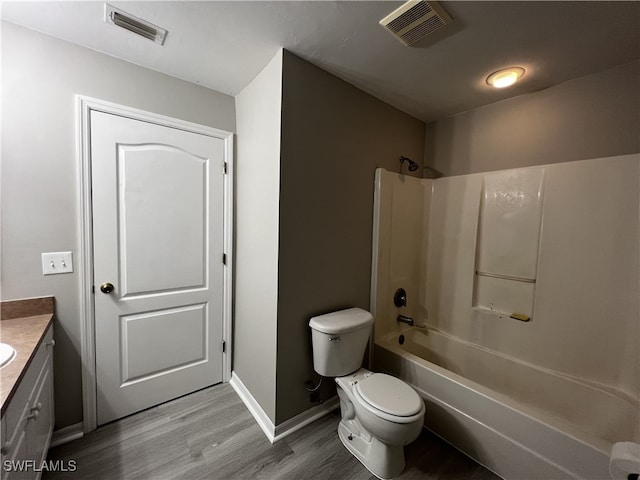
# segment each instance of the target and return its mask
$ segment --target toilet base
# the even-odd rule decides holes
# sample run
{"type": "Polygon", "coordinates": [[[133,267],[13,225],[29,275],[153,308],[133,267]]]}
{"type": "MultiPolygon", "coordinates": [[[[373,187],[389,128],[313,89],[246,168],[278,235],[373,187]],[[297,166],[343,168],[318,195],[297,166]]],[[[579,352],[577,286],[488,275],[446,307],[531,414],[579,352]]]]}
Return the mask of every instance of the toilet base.
{"type": "Polygon", "coordinates": [[[404,446],[398,446],[386,445],[368,433],[355,419],[347,420],[343,420],[339,423],[338,430],[338,435],[344,446],[373,474],[380,479],[387,480],[397,477],[404,469],[405,465],[404,450],[404,446]]]}

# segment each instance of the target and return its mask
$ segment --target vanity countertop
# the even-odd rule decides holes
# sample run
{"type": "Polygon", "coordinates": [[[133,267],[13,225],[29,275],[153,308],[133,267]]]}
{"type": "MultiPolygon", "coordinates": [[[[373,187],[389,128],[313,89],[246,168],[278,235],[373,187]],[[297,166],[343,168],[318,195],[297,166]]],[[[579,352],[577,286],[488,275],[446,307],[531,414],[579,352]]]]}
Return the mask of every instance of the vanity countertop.
{"type": "Polygon", "coordinates": [[[53,320],[53,308],[54,304],[53,297],[31,299],[7,302],[2,302],[2,318],[0,322],[0,342],[8,344],[16,350],[15,358],[9,363],[0,369],[0,391],[1,413],[3,414],[33,358],[44,336],[53,320]]]}

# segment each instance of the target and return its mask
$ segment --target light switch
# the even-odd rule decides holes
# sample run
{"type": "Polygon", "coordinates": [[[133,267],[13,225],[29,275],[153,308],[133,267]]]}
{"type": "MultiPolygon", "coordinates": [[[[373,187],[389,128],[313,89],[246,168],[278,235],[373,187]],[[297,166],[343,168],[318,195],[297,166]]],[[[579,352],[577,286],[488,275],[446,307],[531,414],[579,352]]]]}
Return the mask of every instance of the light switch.
{"type": "Polygon", "coordinates": [[[43,275],[47,275],[69,273],[73,272],[73,267],[72,252],[53,252],[49,253],[41,253],[42,261],[42,267],[43,275]]]}

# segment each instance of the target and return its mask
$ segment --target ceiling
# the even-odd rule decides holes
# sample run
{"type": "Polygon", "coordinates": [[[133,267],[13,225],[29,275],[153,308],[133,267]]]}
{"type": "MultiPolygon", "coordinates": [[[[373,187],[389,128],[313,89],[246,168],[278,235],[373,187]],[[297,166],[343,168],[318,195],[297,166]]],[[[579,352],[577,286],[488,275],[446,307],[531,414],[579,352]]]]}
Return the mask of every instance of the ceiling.
{"type": "Polygon", "coordinates": [[[212,1],[108,2],[113,5],[168,30],[165,46],[161,46],[104,22],[104,2],[22,2],[2,2],[2,19],[38,31],[231,95],[239,93],[282,47],[386,102],[424,121],[435,120],[514,96],[539,90],[575,78],[640,59],[640,2],[478,1],[446,1],[440,2],[453,19],[452,23],[410,47],[406,47],[378,24],[379,20],[404,3],[383,1],[292,1],[278,2],[212,1]],[[521,82],[510,88],[498,90],[486,86],[485,77],[499,68],[514,65],[523,66],[527,71],[521,82]]]}

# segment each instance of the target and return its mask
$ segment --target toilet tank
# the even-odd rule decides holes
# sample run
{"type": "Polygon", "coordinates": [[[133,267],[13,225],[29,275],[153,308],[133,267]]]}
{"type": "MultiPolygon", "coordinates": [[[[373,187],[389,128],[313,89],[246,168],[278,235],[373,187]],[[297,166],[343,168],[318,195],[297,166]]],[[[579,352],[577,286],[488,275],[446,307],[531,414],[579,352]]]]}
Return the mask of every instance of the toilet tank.
{"type": "Polygon", "coordinates": [[[359,308],[352,308],[310,318],[309,326],[312,330],[312,340],[314,369],[318,374],[328,377],[340,377],[358,370],[361,366],[373,323],[373,316],[369,312],[359,308]]]}

